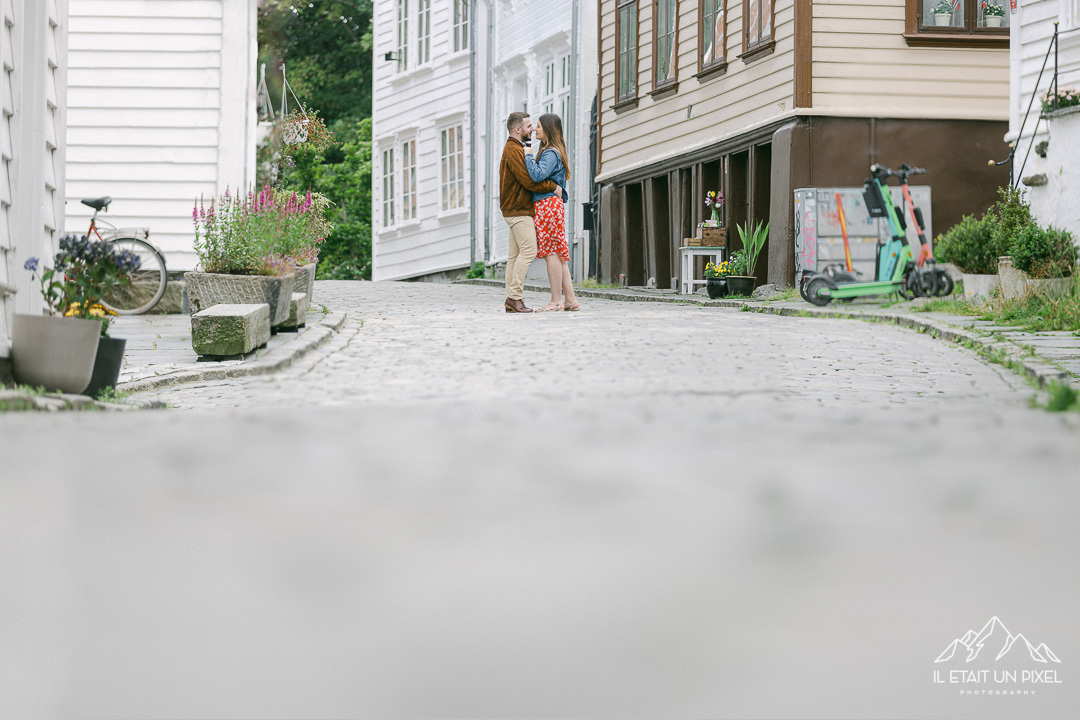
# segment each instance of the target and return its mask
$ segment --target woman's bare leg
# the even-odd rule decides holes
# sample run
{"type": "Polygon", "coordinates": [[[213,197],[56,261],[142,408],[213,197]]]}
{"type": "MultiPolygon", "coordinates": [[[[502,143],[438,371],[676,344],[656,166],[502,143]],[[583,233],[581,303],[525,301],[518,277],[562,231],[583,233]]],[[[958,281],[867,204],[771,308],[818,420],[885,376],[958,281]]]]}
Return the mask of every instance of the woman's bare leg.
{"type": "Polygon", "coordinates": [[[577,299],[574,291],[571,272],[567,261],[561,259],[562,283],[562,292],[565,299],[565,303],[570,306],[577,304],[577,299]]]}
{"type": "Polygon", "coordinates": [[[557,310],[561,308],[561,297],[563,289],[563,281],[562,276],[563,270],[559,256],[553,253],[546,256],[545,259],[549,281],[551,296],[549,304],[540,310],[545,311],[557,310]]]}

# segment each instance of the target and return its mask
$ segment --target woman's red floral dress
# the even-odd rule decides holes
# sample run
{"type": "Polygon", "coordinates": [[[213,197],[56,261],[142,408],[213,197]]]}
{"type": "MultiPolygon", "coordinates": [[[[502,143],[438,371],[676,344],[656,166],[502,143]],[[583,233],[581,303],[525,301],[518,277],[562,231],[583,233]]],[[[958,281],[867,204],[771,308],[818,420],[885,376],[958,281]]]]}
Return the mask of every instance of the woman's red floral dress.
{"type": "Polygon", "coordinates": [[[564,262],[570,260],[565,230],[564,204],[561,198],[552,196],[539,201],[535,203],[535,222],[538,244],[537,258],[544,258],[552,254],[557,254],[564,262]]]}

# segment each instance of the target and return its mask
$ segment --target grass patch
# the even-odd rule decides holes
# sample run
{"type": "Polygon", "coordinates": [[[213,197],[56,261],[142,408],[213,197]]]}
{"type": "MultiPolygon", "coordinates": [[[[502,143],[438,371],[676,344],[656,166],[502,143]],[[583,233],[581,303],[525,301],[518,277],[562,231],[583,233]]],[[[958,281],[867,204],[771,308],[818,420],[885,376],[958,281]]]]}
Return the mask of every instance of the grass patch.
{"type": "Polygon", "coordinates": [[[115,402],[120,401],[130,396],[132,394],[127,391],[119,391],[114,387],[108,387],[101,390],[95,398],[98,402],[115,402]]]}
{"type": "Polygon", "coordinates": [[[916,312],[939,312],[960,315],[966,315],[982,317],[987,309],[985,305],[956,297],[946,297],[942,298],[933,298],[922,304],[911,308],[916,312]]]}
{"type": "Polygon", "coordinates": [[[594,278],[586,278],[578,287],[585,289],[612,289],[621,288],[621,285],[617,284],[600,283],[594,278]]]}
{"type": "Polygon", "coordinates": [[[1073,410],[1080,410],[1080,395],[1070,386],[1066,384],[1056,383],[1050,385],[1048,389],[1049,397],[1046,406],[1047,411],[1056,412],[1061,412],[1073,410]]]}

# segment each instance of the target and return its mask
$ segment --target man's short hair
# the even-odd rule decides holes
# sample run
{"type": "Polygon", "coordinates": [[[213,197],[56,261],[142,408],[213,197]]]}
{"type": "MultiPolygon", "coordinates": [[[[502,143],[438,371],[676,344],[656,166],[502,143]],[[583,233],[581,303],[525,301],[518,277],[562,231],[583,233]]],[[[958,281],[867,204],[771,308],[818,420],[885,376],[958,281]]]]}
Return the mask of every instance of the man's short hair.
{"type": "Polygon", "coordinates": [[[512,133],[516,127],[522,127],[526,118],[530,117],[528,113],[522,112],[514,112],[509,115],[507,122],[507,130],[512,133]]]}

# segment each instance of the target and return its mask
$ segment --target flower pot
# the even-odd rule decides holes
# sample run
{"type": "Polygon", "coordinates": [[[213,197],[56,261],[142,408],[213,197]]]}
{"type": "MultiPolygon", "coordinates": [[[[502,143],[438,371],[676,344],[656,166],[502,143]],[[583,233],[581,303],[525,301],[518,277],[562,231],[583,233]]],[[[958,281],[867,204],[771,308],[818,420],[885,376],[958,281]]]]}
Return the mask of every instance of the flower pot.
{"type": "Polygon", "coordinates": [[[317,263],[311,263],[297,268],[297,275],[293,291],[299,293],[306,293],[309,306],[311,304],[313,295],[313,289],[316,273],[317,263]]]}
{"type": "Polygon", "coordinates": [[[78,394],[83,393],[91,380],[101,332],[100,320],[68,317],[15,314],[12,330],[12,368],[15,381],[35,387],[43,387],[48,391],[78,394]]]}
{"type": "Polygon", "coordinates": [[[726,278],[717,277],[706,278],[706,289],[709,298],[714,300],[724,298],[728,293],[726,278]]]}
{"type": "Polygon", "coordinates": [[[971,301],[986,301],[990,300],[995,290],[1000,286],[999,275],[974,274],[962,273],[962,279],[965,299],[971,301]]]}
{"type": "Polygon", "coordinates": [[[985,27],[1002,27],[1003,16],[984,16],[985,27]]]}
{"type": "Polygon", "coordinates": [[[934,21],[935,26],[948,26],[952,24],[952,13],[933,13],[934,21]]]}
{"type": "Polygon", "coordinates": [[[238,275],[211,273],[187,272],[185,276],[190,312],[194,314],[218,304],[266,304],[270,306],[271,326],[279,325],[289,318],[289,306],[296,276],[292,274],[280,276],[238,275]]]}
{"type": "Polygon", "coordinates": [[[107,388],[115,388],[123,362],[126,343],[126,339],[102,337],[99,342],[91,379],[83,394],[94,398],[103,390],[107,388]]]}
{"type": "Polygon", "coordinates": [[[752,276],[728,276],[726,279],[728,293],[732,295],[742,295],[748,297],[752,295],[755,285],[756,277],[752,276]]]}

